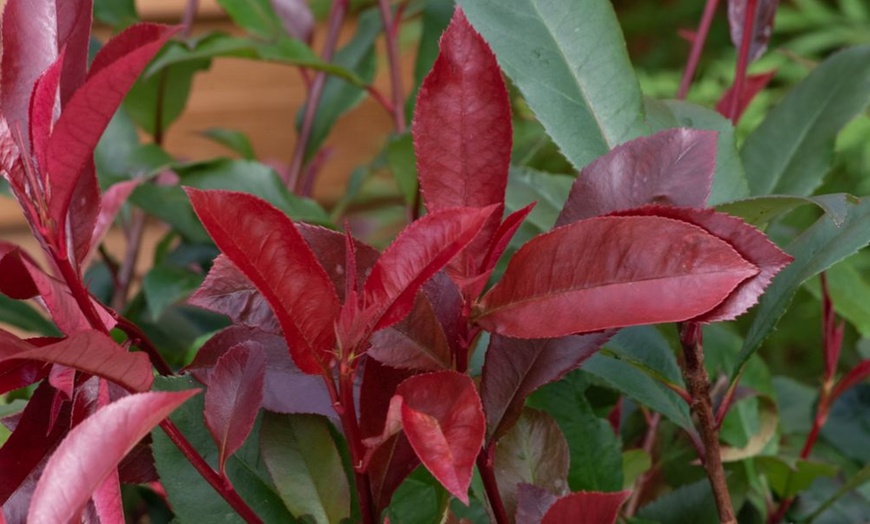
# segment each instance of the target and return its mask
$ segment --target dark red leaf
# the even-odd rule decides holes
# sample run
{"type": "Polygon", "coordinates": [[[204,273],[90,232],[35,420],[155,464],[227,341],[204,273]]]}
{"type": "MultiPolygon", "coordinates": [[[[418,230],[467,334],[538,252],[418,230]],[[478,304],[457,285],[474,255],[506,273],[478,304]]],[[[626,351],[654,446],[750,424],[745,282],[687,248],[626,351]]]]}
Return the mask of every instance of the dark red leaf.
{"type": "MultiPolygon", "coordinates": [[[[345,302],[346,278],[348,271],[346,267],[347,245],[345,237],[342,233],[322,227],[306,224],[297,224],[297,228],[314,253],[320,263],[324,268],[335,286],[340,301],[345,302]]],[[[380,252],[374,248],[358,240],[354,240],[353,248],[357,269],[357,287],[361,286],[380,256],[380,252]]]]}
{"type": "Polygon", "coordinates": [[[400,384],[391,402],[386,424],[387,428],[400,426],[417,455],[424,465],[447,490],[467,505],[469,488],[476,458],[482,446],[485,432],[485,421],[479,397],[473,382],[467,375],[451,371],[443,371],[411,377],[400,384]]]}
{"type": "Polygon", "coordinates": [[[180,392],[152,392],[130,395],[107,406],[70,431],[50,458],[34,492],[27,521],[38,522],[63,522],[80,514],[93,493],[107,475],[111,473],[130,450],[159,423],[181,404],[199,391],[180,392]]]}
{"type": "Polygon", "coordinates": [[[8,361],[0,364],[0,394],[31,385],[46,377],[49,371],[49,367],[42,362],[36,361],[8,361]]]}
{"type": "Polygon", "coordinates": [[[375,360],[366,357],[363,373],[363,380],[360,392],[359,420],[360,428],[363,437],[376,437],[382,432],[387,416],[390,402],[400,384],[415,374],[413,371],[394,368],[386,366],[375,360]]]}
{"type": "Polygon", "coordinates": [[[512,141],[510,103],[504,81],[495,57],[487,44],[468,22],[461,9],[457,8],[451,21],[440,42],[440,53],[419,91],[413,125],[414,140],[421,191],[429,211],[460,206],[479,207],[504,203],[512,141]]]}
{"type": "MultiPolygon", "coordinates": [[[[747,76],[743,85],[743,89],[740,95],[738,105],[737,120],[743,114],[756,95],[764,89],[775,75],[777,71],[773,70],[765,73],[747,76]]],[[[728,117],[733,99],[735,95],[733,84],[723,95],[716,105],[716,111],[722,115],[728,117]]]]}
{"type": "Polygon", "coordinates": [[[523,483],[518,485],[517,501],[516,524],[540,524],[548,510],[558,499],[557,495],[553,494],[548,490],[531,484],[523,483]]]}
{"type": "Polygon", "coordinates": [[[577,492],[562,497],[551,506],[542,520],[542,524],[561,524],[569,522],[591,522],[603,524],[611,524],[615,522],[621,506],[630,494],[630,490],[620,492],[577,492]]]}
{"type": "Polygon", "coordinates": [[[458,208],[435,211],[409,225],[387,249],[374,266],[363,288],[363,301],[366,312],[376,322],[374,330],[386,328],[402,319],[412,309],[415,294],[425,282],[442,268],[477,235],[496,206],[484,208],[458,208]]]}
{"type": "Polygon", "coordinates": [[[0,469],[3,473],[0,477],[0,504],[5,505],[10,497],[18,490],[21,485],[67,432],[69,428],[71,403],[64,402],[58,418],[58,423],[51,426],[49,419],[46,415],[50,411],[56,391],[44,382],[35,391],[28,403],[15,429],[0,449],[0,469]]]}
{"type": "Polygon", "coordinates": [[[60,108],[57,104],[58,92],[64,60],[64,53],[61,53],[55,61],[36,80],[30,102],[30,138],[32,150],[37,160],[37,164],[44,169],[47,165],[46,157],[50,135],[60,108]]]}
{"type": "Polygon", "coordinates": [[[376,511],[378,514],[391,503],[392,496],[401,484],[413,471],[421,463],[404,434],[400,433],[394,435],[375,450],[368,464],[367,471],[370,477],[372,496],[376,511]]]}
{"type": "MultiPolygon", "coordinates": [[[[56,6],[54,1],[8,0],[3,11],[2,36],[2,62],[0,62],[0,105],[4,117],[12,130],[18,129],[24,137],[28,136],[29,122],[29,106],[34,85],[38,77],[54,62],[58,55],[56,6]]],[[[22,144],[25,156],[30,152],[29,144],[22,144]]]]}
{"type": "Polygon", "coordinates": [[[68,227],[70,234],[70,242],[72,246],[76,262],[82,261],[90,251],[92,245],[91,242],[100,210],[101,197],[99,184],[96,175],[95,164],[92,159],[87,161],[85,166],[79,174],[73,191],[68,211],[68,227]]]}
{"type": "Polygon", "coordinates": [[[56,124],[49,143],[48,168],[49,183],[51,190],[50,213],[61,232],[66,222],[66,215],[80,174],[92,160],[94,149],[117,108],[143,69],[163,44],[178,29],[154,24],[139,24],[129,28],[107,44],[95,58],[86,82],[73,94],[56,124]]]}
{"type": "Polygon", "coordinates": [[[652,216],[638,217],[599,217],[575,222],[534,238],[522,247],[512,258],[501,281],[484,296],[479,305],[476,320],[484,328],[496,333],[519,338],[545,338],[633,325],[681,321],[694,318],[710,311],[725,300],[741,282],[758,274],[759,269],[745,260],[726,242],[687,222],[652,216]]]}
{"type": "MultiPolygon", "coordinates": [[[[762,55],[767,48],[772,32],[778,0],[757,0],[756,5],[756,11],[752,28],[752,36],[750,42],[749,61],[752,62],[762,55]]],[[[728,0],[728,18],[732,43],[739,49],[742,43],[747,5],[747,0],[728,0]]]]}
{"type": "Polygon", "coordinates": [[[338,316],[339,304],[335,288],[326,272],[291,220],[280,211],[266,202],[248,194],[224,191],[199,191],[188,187],[187,191],[196,212],[218,246],[258,289],[268,301],[278,319],[292,356],[301,371],[311,374],[322,374],[329,367],[335,340],[334,323],[338,316]]]}
{"type": "Polygon", "coordinates": [[[616,147],[584,168],[574,183],[564,207],[556,223],[556,227],[584,219],[638,207],[648,204],[661,204],[680,207],[704,207],[711,190],[716,158],[717,142],[716,132],[704,130],[686,129],[668,129],[647,137],[641,137],[616,147]]]}
{"type": "Polygon", "coordinates": [[[368,350],[369,356],[389,366],[399,368],[429,370],[451,369],[453,363],[451,347],[430,301],[423,292],[416,295],[413,309],[403,320],[391,327],[377,332],[371,337],[371,346],[368,350]]]}
{"type": "Polygon", "coordinates": [[[255,343],[236,345],[219,358],[209,378],[209,386],[206,392],[204,413],[206,425],[217,445],[219,453],[218,463],[220,473],[224,472],[226,460],[241,447],[251,430],[262,403],[266,365],[266,356],[264,350],[255,343]]]}
{"type": "Polygon", "coordinates": [[[727,243],[744,259],[760,269],[757,274],[741,283],[723,302],[713,309],[693,319],[699,322],[709,322],[731,320],[742,314],[755,304],[773,277],[792,260],[791,256],[785,253],[769,240],[762,232],[738,218],[709,210],[680,209],[661,206],[650,206],[640,209],[628,211],[619,215],[644,216],[656,216],[679,220],[698,226],[727,243]]]}
{"type": "Polygon", "coordinates": [[[93,0],[82,0],[72,1],[56,0],[58,27],[58,49],[63,49],[65,56],[61,84],[61,101],[64,106],[72,95],[84,82],[86,77],[92,20],[93,0]]]}
{"type": "Polygon", "coordinates": [[[481,396],[487,421],[487,441],[497,440],[518,420],[528,396],[542,386],[560,379],[568,372],[578,367],[598,350],[614,333],[609,332],[575,335],[552,339],[514,339],[498,335],[492,335],[487,351],[481,382],[481,396]]]}

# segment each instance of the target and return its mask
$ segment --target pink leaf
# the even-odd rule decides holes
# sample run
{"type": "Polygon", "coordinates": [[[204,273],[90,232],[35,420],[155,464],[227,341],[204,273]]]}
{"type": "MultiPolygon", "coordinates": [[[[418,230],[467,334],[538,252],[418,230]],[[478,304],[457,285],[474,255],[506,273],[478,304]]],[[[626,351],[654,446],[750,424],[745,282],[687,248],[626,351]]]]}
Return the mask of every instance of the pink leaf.
{"type": "MultiPolygon", "coordinates": [[[[750,63],[760,57],[766,50],[771,37],[778,0],[759,0],[755,3],[756,11],[752,28],[752,36],[750,42],[749,59],[750,63]]],[[[732,42],[739,50],[742,42],[748,0],[728,0],[728,17],[732,42]]]]}
{"type": "Polygon", "coordinates": [[[11,360],[32,360],[60,364],[102,377],[133,391],[148,391],[153,380],[152,366],[146,354],[139,352],[131,353],[126,351],[110,338],[97,331],[83,331],[58,342],[42,347],[36,347],[0,329],[0,362],[11,360]]]}
{"type": "Polygon", "coordinates": [[[216,443],[219,451],[219,470],[223,473],[227,459],[241,447],[250,432],[262,402],[266,364],[266,356],[261,347],[239,344],[219,358],[209,380],[209,386],[206,392],[204,413],[206,424],[216,443]]]}
{"type": "Polygon", "coordinates": [[[65,49],[65,55],[63,71],[61,81],[61,101],[64,106],[75,91],[84,83],[86,76],[92,22],[93,0],[83,0],[71,1],[56,0],[58,25],[58,49],[65,49]]]}
{"type": "Polygon", "coordinates": [[[597,524],[613,524],[616,520],[621,506],[630,494],[630,490],[620,492],[577,492],[562,497],[551,506],[542,520],[542,524],[561,524],[571,522],[593,522],[597,524]]]}
{"type": "Polygon", "coordinates": [[[92,231],[89,244],[90,248],[87,255],[82,262],[82,266],[86,265],[86,261],[92,255],[95,248],[99,246],[115,219],[122,207],[129,197],[133,190],[141,184],[142,179],[138,178],[116,183],[109,187],[101,197],[101,204],[97,218],[92,231]]]}
{"type": "Polygon", "coordinates": [[[367,311],[377,321],[374,330],[382,329],[398,322],[412,309],[415,294],[426,281],[442,268],[477,235],[496,206],[484,208],[458,208],[435,211],[409,225],[388,248],[374,266],[363,288],[364,304],[367,311]]]}
{"type": "Polygon", "coordinates": [[[80,174],[92,160],[94,149],[117,108],[145,66],[168,38],[178,29],[154,24],[139,24],[129,28],[107,44],[94,60],[86,82],[70,98],[56,124],[49,143],[48,172],[51,189],[50,214],[62,232],[66,222],[66,216],[80,174]]]}
{"type": "Polygon", "coordinates": [[[468,505],[468,488],[470,484],[476,458],[482,446],[485,432],[485,421],[479,397],[471,379],[465,375],[450,370],[410,377],[398,387],[387,418],[387,426],[398,417],[401,421],[401,427],[418,457],[435,478],[453,495],[468,505]]]}
{"type": "Polygon", "coordinates": [[[614,333],[607,332],[582,335],[576,335],[553,339],[513,339],[497,335],[492,336],[486,355],[481,382],[481,395],[487,422],[487,436],[489,441],[497,441],[519,418],[527,397],[542,386],[560,379],[568,372],[578,367],[598,350],[614,333]]]}
{"type": "Polygon", "coordinates": [[[28,516],[29,522],[62,522],[79,515],[95,490],[134,446],[175,409],[199,391],[180,392],[151,392],[132,395],[121,399],[100,410],[73,429],[69,433],[50,458],[34,492],[28,516]]]}
{"type": "Polygon", "coordinates": [[[599,217],[575,222],[534,238],[522,247],[512,258],[501,281],[484,296],[478,306],[477,321],[483,328],[504,335],[521,338],[544,338],[635,325],[682,321],[700,316],[716,307],[743,281],[759,273],[759,269],[747,261],[726,242],[687,222],[652,216],[638,217],[599,217]]]}
{"type": "Polygon", "coordinates": [[[188,187],[187,191],[195,210],[217,245],[257,288],[269,302],[287,339],[290,353],[302,372],[313,374],[326,373],[335,341],[334,323],[338,315],[339,305],[335,287],[292,221],[280,211],[264,201],[248,194],[223,191],[200,191],[188,187]]]}
{"type": "Polygon", "coordinates": [[[556,227],[584,219],[650,204],[662,204],[680,207],[704,207],[711,190],[717,149],[716,133],[711,131],[688,129],[668,129],[647,137],[640,137],[617,147],[584,168],[572,186],[566,203],[556,223],[556,227]]]}
{"type": "MultiPolygon", "coordinates": [[[[743,85],[743,89],[739,97],[737,117],[739,119],[756,95],[764,89],[775,75],[777,71],[773,70],[765,73],[747,76],[743,85]]],[[[716,111],[722,115],[728,117],[733,99],[735,95],[733,84],[723,95],[716,105],[716,111]]]]}
{"type": "Polygon", "coordinates": [[[741,283],[724,301],[712,310],[696,317],[693,321],[708,322],[731,320],[742,314],[755,304],[773,277],[792,260],[791,256],[785,253],[769,240],[762,232],[738,218],[708,210],[680,209],[661,206],[649,206],[647,207],[628,211],[619,215],[642,216],[655,216],[679,220],[701,227],[709,233],[726,242],[744,259],[760,269],[757,274],[741,283]]]}
{"type": "Polygon", "coordinates": [[[432,69],[420,88],[413,125],[414,140],[421,190],[429,211],[460,206],[479,207],[503,203],[509,166],[512,140],[510,103],[504,81],[494,55],[487,44],[468,22],[461,9],[457,8],[451,21],[440,42],[441,51],[432,69]]]}
{"type": "Polygon", "coordinates": [[[293,37],[305,42],[310,43],[314,25],[314,18],[310,8],[305,0],[271,0],[272,6],[276,14],[280,20],[286,32],[293,37]]]}
{"type": "Polygon", "coordinates": [[[64,59],[64,53],[61,53],[58,57],[43,73],[36,81],[30,102],[30,136],[31,146],[38,165],[44,169],[47,165],[46,158],[49,138],[56,119],[59,114],[58,91],[64,59]]]}
{"type": "MultiPolygon", "coordinates": [[[[8,0],[3,11],[2,36],[2,63],[0,63],[0,105],[3,115],[12,130],[18,129],[25,137],[29,126],[29,107],[34,84],[39,76],[54,62],[58,55],[56,6],[54,1],[8,0]]],[[[25,157],[30,151],[29,144],[23,144],[25,157]]]]}

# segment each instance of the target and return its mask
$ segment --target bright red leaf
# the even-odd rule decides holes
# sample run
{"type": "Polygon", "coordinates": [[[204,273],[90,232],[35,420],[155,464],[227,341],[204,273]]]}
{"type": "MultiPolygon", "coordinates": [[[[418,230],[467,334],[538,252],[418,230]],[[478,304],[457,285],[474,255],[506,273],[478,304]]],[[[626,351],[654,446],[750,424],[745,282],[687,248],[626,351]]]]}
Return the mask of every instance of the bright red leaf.
{"type": "Polygon", "coordinates": [[[652,216],[639,217],[598,217],[569,224],[532,239],[513,256],[501,281],[483,297],[478,307],[476,320],[484,328],[496,333],[519,338],[545,338],[633,325],[682,321],[700,316],[716,307],[743,281],[759,273],[759,269],[747,261],[726,242],[687,222],[652,216]]]}
{"type": "Polygon", "coordinates": [[[219,453],[218,463],[220,472],[224,472],[226,460],[242,446],[252,428],[262,402],[266,367],[266,355],[262,348],[252,344],[240,344],[235,346],[221,356],[210,375],[208,388],[206,392],[204,413],[206,425],[217,445],[219,453]]]}
{"type": "Polygon", "coordinates": [[[301,371],[311,374],[322,374],[328,366],[335,341],[334,322],[340,309],[335,287],[292,221],[280,211],[266,202],[249,194],[224,191],[200,191],[188,187],[187,191],[195,210],[217,245],[233,263],[256,287],[268,301],[278,319],[293,359],[301,371]]]}
{"type": "Polygon", "coordinates": [[[487,421],[487,437],[489,441],[498,440],[519,418],[527,397],[542,386],[560,379],[568,372],[578,367],[591,356],[612,336],[612,332],[575,335],[553,339],[514,339],[498,335],[492,335],[487,351],[481,382],[481,396],[487,421]]]}
{"type": "MultiPolygon", "coordinates": [[[[761,56],[767,48],[772,33],[778,0],[757,0],[755,4],[756,8],[750,43],[749,58],[750,63],[761,56]]],[[[739,49],[742,43],[748,0],[728,0],[728,18],[732,43],[739,49]]]]}
{"type": "Polygon", "coordinates": [[[64,522],[80,514],[87,502],[106,476],[116,469],[121,460],[134,446],[175,409],[199,391],[179,392],[151,392],[132,395],[123,398],[105,407],[70,431],[50,458],[34,492],[28,516],[28,522],[64,522]]]}
{"type": "MultiPolygon", "coordinates": [[[[739,119],[756,95],[764,89],[775,75],[777,71],[773,70],[765,73],[753,75],[748,75],[745,79],[742,91],[739,97],[737,113],[737,118],[739,119]]],[[[731,109],[732,102],[735,95],[733,84],[723,95],[716,105],[716,111],[727,118],[731,109]]]]}
{"type": "Polygon", "coordinates": [[[717,145],[716,132],[691,129],[668,129],[647,137],[641,137],[616,147],[584,168],[574,183],[564,207],[556,223],[556,227],[584,219],[650,204],[661,204],[680,207],[704,207],[711,190],[715,164],[717,145]]]}
{"type": "Polygon", "coordinates": [[[615,522],[621,506],[630,494],[630,490],[620,492],[579,492],[570,494],[560,498],[551,506],[542,520],[542,524],[562,524],[572,522],[593,522],[597,524],[611,524],[615,522]]]}

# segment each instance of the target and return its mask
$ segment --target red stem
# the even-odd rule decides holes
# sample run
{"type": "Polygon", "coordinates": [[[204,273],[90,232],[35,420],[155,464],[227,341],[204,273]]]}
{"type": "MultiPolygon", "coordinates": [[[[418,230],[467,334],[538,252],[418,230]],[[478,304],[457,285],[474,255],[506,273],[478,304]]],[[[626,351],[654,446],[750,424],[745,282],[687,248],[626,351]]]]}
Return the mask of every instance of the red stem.
{"type": "Polygon", "coordinates": [[[378,0],[379,7],[385,36],[391,84],[394,127],[397,133],[403,133],[406,128],[404,109],[404,94],[402,82],[397,33],[398,33],[398,24],[393,25],[392,13],[389,0],[378,0]]]}
{"type": "Polygon", "coordinates": [[[749,59],[749,54],[757,9],[757,0],[747,0],[742,37],[738,57],[735,74],[735,79],[732,88],[734,95],[730,100],[729,118],[735,126],[740,116],[740,103],[741,95],[745,82],[749,59]]]}
{"type": "Polygon", "coordinates": [[[707,0],[704,11],[695,36],[679,88],[676,98],[681,100],[685,98],[695,75],[706,40],[717,8],[718,0],[707,0]]]}
{"type": "Polygon", "coordinates": [[[374,513],[375,508],[372,499],[369,475],[365,470],[365,459],[366,451],[362,441],[357,419],[353,394],[354,378],[356,374],[356,367],[352,367],[349,373],[341,374],[339,382],[342,410],[340,414],[342,423],[350,448],[354,471],[356,488],[361,515],[364,524],[373,524],[377,521],[377,517],[374,513]]]}
{"type": "MultiPolygon", "coordinates": [[[[301,175],[305,160],[305,154],[311,135],[318,106],[324,90],[326,78],[326,73],[321,71],[317,73],[312,83],[305,109],[303,119],[294,149],[289,169],[288,186],[293,186],[295,192],[299,194],[306,182],[301,175]]],[[[323,62],[330,62],[334,53],[342,25],[349,6],[349,0],[334,0],[329,16],[327,36],[321,56],[323,62]]]]}
{"type": "Polygon", "coordinates": [[[113,315],[117,322],[117,327],[127,335],[133,345],[137,346],[149,355],[153,365],[162,376],[173,376],[174,372],[144,332],[138,326],[119,314],[113,311],[113,315]]]}
{"type": "Polygon", "coordinates": [[[496,524],[509,524],[511,521],[508,515],[499,491],[493,466],[494,460],[494,443],[482,448],[477,458],[477,465],[483,482],[484,488],[495,518],[496,524]]]}

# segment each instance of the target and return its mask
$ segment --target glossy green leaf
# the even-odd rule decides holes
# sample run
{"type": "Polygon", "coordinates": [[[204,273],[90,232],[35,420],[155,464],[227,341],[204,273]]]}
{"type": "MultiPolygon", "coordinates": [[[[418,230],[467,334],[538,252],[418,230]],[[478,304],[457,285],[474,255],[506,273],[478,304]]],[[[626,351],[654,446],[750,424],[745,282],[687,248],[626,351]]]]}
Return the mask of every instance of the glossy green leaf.
{"type": "Polygon", "coordinates": [[[461,0],[461,4],[470,22],[491,46],[502,68],[524,95],[526,101],[566,157],[579,169],[619,144],[647,133],[640,90],[627,55],[625,44],[611,2],[603,0],[461,0]]]}
{"type": "Polygon", "coordinates": [[[390,519],[390,522],[414,524],[427,524],[435,522],[442,522],[449,507],[450,495],[424,467],[419,467],[404,481],[396,491],[386,512],[390,519]]]}
{"type": "Polygon", "coordinates": [[[314,415],[282,415],[267,413],[263,419],[260,435],[262,457],[281,496],[290,511],[297,517],[308,516],[319,523],[339,523],[342,519],[350,517],[350,486],[326,418],[314,415]]]}
{"type": "Polygon", "coordinates": [[[165,309],[174,303],[179,301],[186,297],[200,285],[203,279],[202,275],[186,269],[168,266],[157,266],[149,271],[144,277],[142,286],[152,319],[158,320],[165,309]]]}
{"type": "Polygon", "coordinates": [[[524,207],[533,201],[537,203],[519,230],[514,242],[521,244],[538,234],[548,231],[553,227],[566,200],[574,180],[573,176],[551,174],[525,167],[511,166],[505,200],[506,209],[511,213],[524,207]]]}
{"type": "Polygon", "coordinates": [[[786,311],[796,291],[803,282],[870,243],[870,199],[862,199],[859,203],[851,206],[845,220],[838,226],[829,215],[824,215],[787,247],[786,251],[794,257],[794,261],[776,276],[759,302],[754,320],[746,337],[732,374],[732,379],[736,378],[746,361],[758,348],[786,311]]]}
{"type": "Polygon", "coordinates": [[[116,29],[122,29],[136,22],[138,19],[134,0],[94,0],[93,6],[94,18],[116,29]]]}
{"type": "Polygon", "coordinates": [[[388,144],[386,150],[387,162],[401,193],[407,204],[412,205],[414,201],[418,185],[416,163],[413,145],[413,139],[410,133],[406,133],[399,136],[393,137],[388,144]]]}
{"type": "Polygon", "coordinates": [[[841,128],[865,109],[870,101],[870,46],[861,46],[844,50],[829,57],[788,93],[784,99],[773,109],[758,128],[747,139],[741,151],[752,195],[781,194],[808,196],[820,185],[831,166],[835,139],[841,128]]]}
{"type": "Polygon", "coordinates": [[[745,221],[758,227],[763,227],[779,217],[803,205],[815,205],[830,216],[835,224],[841,224],[848,212],[849,204],[857,203],[857,197],[843,193],[811,197],[799,197],[783,195],[775,195],[749,198],[725,203],[716,206],[717,211],[727,213],[741,218],[745,221]]]}
{"type": "Polygon", "coordinates": [[[218,4],[225,10],[235,23],[250,33],[265,38],[275,37],[283,33],[282,25],[275,12],[270,0],[217,0],[218,4]]]}
{"type": "Polygon", "coordinates": [[[755,458],[755,463],[766,476],[771,487],[780,498],[792,498],[809,487],[816,478],[834,476],[839,469],[834,465],[805,460],[791,460],[774,456],[760,456],[755,458]]]}
{"type": "Polygon", "coordinates": [[[235,130],[223,128],[211,128],[202,132],[202,135],[228,148],[241,156],[244,160],[255,160],[256,156],[252,145],[248,137],[242,132],[235,130]]]}

